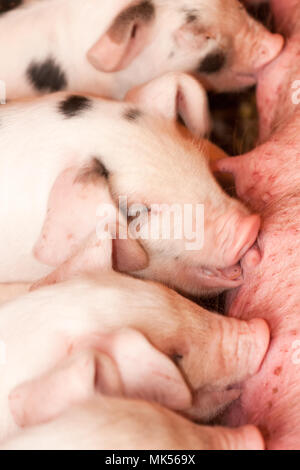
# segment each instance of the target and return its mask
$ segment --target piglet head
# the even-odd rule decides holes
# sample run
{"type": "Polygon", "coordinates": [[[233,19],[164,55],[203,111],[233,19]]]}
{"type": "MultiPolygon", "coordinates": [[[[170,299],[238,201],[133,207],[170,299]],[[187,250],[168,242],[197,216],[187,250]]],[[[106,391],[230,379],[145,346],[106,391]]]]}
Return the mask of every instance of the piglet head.
{"type": "Polygon", "coordinates": [[[200,294],[217,292],[240,285],[243,281],[239,261],[255,242],[260,228],[260,217],[252,214],[238,201],[229,197],[218,184],[213,175],[208,161],[224,157],[223,152],[204,139],[197,141],[181,131],[176,123],[176,117],[179,113],[194,133],[199,136],[200,123],[205,121],[206,115],[203,111],[205,102],[200,85],[186,75],[171,73],[144,86],[135,88],[127,96],[127,100],[157,117],[153,120],[145,114],[144,118],[142,139],[146,150],[146,161],[140,166],[138,178],[128,180],[128,174],[121,175],[116,181],[117,193],[130,194],[129,202],[140,203],[141,207],[135,205],[132,211],[127,214],[130,225],[149,256],[149,265],[138,273],[143,277],[154,279],[190,293],[200,294]]]}
{"type": "Polygon", "coordinates": [[[192,293],[196,295],[209,295],[240,286],[243,282],[243,274],[240,261],[256,241],[260,227],[260,216],[251,213],[238,201],[229,197],[218,185],[214,179],[206,162],[204,153],[198,151],[198,156],[190,149],[188,159],[195,157],[193,170],[189,171],[189,165],[179,171],[180,163],[176,164],[178,176],[170,169],[175,184],[174,188],[164,186],[163,181],[158,178],[157,185],[152,186],[151,191],[155,188],[156,200],[158,195],[163,204],[149,204],[149,212],[143,218],[139,218],[140,230],[142,237],[145,230],[160,228],[156,231],[163,237],[163,233],[170,223],[171,230],[166,239],[162,238],[158,239],[154,237],[140,240],[145,250],[149,255],[149,266],[138,274],[142,276],[163,282],[186,293],[192,293]]]}
{"type": "Polygon", "coordinates": [[[87,58],[93,67],[102,72],[115,73],[122,72],[122,76],[131,85],[144,83],[164,73],[175,71],[195,73],[206,87],[221,91],[238,89],[255,83],[258,70],[271,61],[279,54],[283,46],[283,38],[279,35],[272,35],[260,24],[251,18],[238,0],[176,0],[176,2],[147,0],[126,1],[124,6],[113,19],[107,30],[91,47],[87,53],[87,58]]]}
{"type": "Polygon", "coordinates": [[[209,293],[237,286],[242,282],[239,260],[255,241],[259,228],[259,218],[251,215],[239,202],[230,198],[217,183],[210,168],[209,157],[218,155],[224,157],[223,153],[207,141],[198,137],[209,129],[209,118],[205,93],[198,81],[186,74],[170,73],[130,92],[126,102],[113,103],[105,100],[94,100],[92,118],[87,125],[88,139],[95,139],[98,149],[89,156],[89,160],[67,169],[59,175],[53,187],[49,200],[47,215],[41,235],[34,249],[35,256],[41,262],[58,269],[46,283],[64,280],[84,272],[92,273],[102,271],[111,265],[110,249],[113,253],[113,266],[116,270],[163,282],[180,290],[195,294],[209,293]],[[107,224],[114,237],[109,249],[102,242],[101,233],[106,233],[107,224]],[[178,114],[192,132],[190,134],[177,122],[178,114]]]}
{"type": "Polygon", "coordinates": [[[237,0],[210,1],[197,3],[205,3],[205,15],[200,6],[198,14],[190,15],[190,20],[176,34],[177,41],[180,47],[192,50],[198,46],[199,61],[198,67],[195,71],[207,87],[220,91],[227,91],[241,88],[255,84],[257,80],[257,74],[263,67],[275,59],[282,50],[284,42],[283,37],[278,34],[272,34],[261,24],[252,18],[241,3],[237,0]]]}

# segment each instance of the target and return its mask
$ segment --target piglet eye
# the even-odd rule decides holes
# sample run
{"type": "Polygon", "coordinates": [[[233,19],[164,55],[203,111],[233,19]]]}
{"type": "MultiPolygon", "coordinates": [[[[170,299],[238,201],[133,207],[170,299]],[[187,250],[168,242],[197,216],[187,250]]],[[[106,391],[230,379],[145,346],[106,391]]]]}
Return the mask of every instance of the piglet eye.
{"type": "Polygon", "coordinates": [[[145,206],[139,210],[135,215],[127,215],[127,218],[129,222],[130,222],[143,215],[146,215],[150,213],[152,208],[145,206]]]}
{"type": "Polygon", "coordinates": [[[132,29],[131,36],[132,40],[133,39],[135,38],[137,34],[138,26],[139,25],[135,24],[132,29]]]}

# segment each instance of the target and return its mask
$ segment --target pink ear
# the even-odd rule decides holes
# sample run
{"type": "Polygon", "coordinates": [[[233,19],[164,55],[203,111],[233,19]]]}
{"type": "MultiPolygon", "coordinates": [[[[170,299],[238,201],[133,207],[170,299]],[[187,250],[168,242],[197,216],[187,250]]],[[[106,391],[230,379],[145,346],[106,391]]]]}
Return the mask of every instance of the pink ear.
{"type": "Polygon", "coordinates": [[[147,32],[142,30],[135,30],[133,29],[128,31],[128,34],[123,39],[121,43],[115,43],[107,34],[100,39],[88,52],[87,56],[89,61],[97,70],[105,72],[116,72],[124,69],[129,66],[132,61],[142,52],[147,42],[147,32]]]}
{"type": "Polygon", "coordinates": [[[148,258],[146,253],[136,240],[112,240],[105,238],[101,240],[96,234],[92,234],[80,247],[77,252],[72,255],[71,258],[61,265],[49,275],[33,284],[30,289],[32,291],[43,287],[62,282],[83,275],[100,273],[112,269],[112,247],[114,247],[114,267],[121,272],[132,272],[144,269],[148,264],[148,258]]]}
{"type": "Polygon", "coordinates": [[[114,261],[114,267],[121,272],[130,272],[139,271],[148,267],[148,256],[138,241],[130,239],[122,240],[117,239],[112,241],[113,234],[105,232],[108,223],[115,228],[116,236],[120,224],[127,227],[127,220],[120,220],[109,192],[108,186],[104,179],[93,175],[93,167],[89,170],[85,169],[85,175],[80,173],[78,168],[72,168],[65,171],[60,175],[55,183],[50,196],[47,215],[41,235],[35,247],[34,252],[38,260],[50,266],[59,266],[50,275],[34,284],[30,290],[64,281],[83,274],[96,274],[112,268],[112,261],[114,261]],[[108,215],[99,220],[98,209],[102,203],[110,208],[108,215]],[[77,177],[81,174],[81,179],[77,177]]]}
{"type": "Polygon", "coordinates": [[[139,105],[144,109],[150,112],[171,120],[176,120],[178,116],[181,116],[189,130],[197,137],[202,137],[209,133],[211,128],[211,123],[206,92],[200,83],[192,77],[183,73],[169,73],[152,81],[147,84],[135,88],[128,93],[125,100],[139,105]]]}
{"type": "Polygon", "coordinates": [[[122,395],[122,387],[119,375],[116,367],[112,360],[106,355],[87,351],[76,356],[59,365],[56,369],[52,370],[48,374],[30,382],[25,383],[13,390],[9,397],[10,408],[15,421],[20,427],[31,426],[43,423],[53,419],[61,414],[70,406],[81,403],[93,397],[96,392],[101,392],[111,396],[122,395]]]}
{"type": "Polygon", "coordinates": [[[114,360],[118,367],[121,378],[123,383],[126,396],[134,398],[141,398],[158,402],[164,406],[176,410],[183,410],[189,408],[192,400],[191,393],[186,384],[181,374],[173,362],[166,356],[154,348],[142,334],[132,329],[124,329],[112,335],[108,353],[114,360]]]}
{"type": "Polygon", "coordinates": [[[120,13],[117,17],[114,22],[105,35],[100,38],[87,53],[88,61],[97,69],[104,72],[115,72],[126,68],[139,54],[143,50],[147,43],[150,35],[151,30],[150,25],[154,17],[154,8],[150,1],[144,1],[136,5],[132,5],[120,13]]]}
{"type": "Polygon", "coordinates": [[[96,230],[97,219],[96,216],[98,207],[100,203],[111,203],[111,199],[105,179],[98,179],[96,185],[92,182],[78,181],[79,168],[70,168],[63,172],[57,179],[50,194],[46,219],[39,239],[34,249],[34,254],[39,261],[50,266],[57,266],[69,259],[78,249],[81,243],[88,237],[91,232],[96,230]]]}
{"type": "Polygon", "coordinates": [[[99,240],[96,234],[92,233],[87,239],[72,256],[49,275],[33,284],[30,289],[31,291],[54,284],[60,283],[81,275],[95,274],[112,269],[112,243],[111,239],[99,240]]]}

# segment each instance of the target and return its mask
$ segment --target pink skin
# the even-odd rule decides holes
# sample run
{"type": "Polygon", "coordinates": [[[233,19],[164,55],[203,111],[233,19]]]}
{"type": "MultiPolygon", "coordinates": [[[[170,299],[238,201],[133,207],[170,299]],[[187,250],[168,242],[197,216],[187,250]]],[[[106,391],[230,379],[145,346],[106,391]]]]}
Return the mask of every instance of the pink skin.
{"type": "Polygon", "coordinates": [[[38,290],[1,307],[0,322],[1,339],[7,348],[8,363],[1,368],[0,411],[0,442],[17,431],[19,427],[35,425],[55,418],[71,405],[84,402],[98,393],[139,398],[157,402],[166,407],[197,418],[202,422],[208,420],[239,396],[239,390],[235,386],[259,371],[269,345],[269,328],[263,320],[257,319],[247,323],[208,312],[175,292],[159,284],[143,281],[114,272],[107,253],[112,251],[111,244],[109,240],[102,247],[102,259],[107,261],[106,269],[97,278],[76,280],[38,290]],[[106,367],[109,360],[113,363],[106,367]]]}
{"type": "Polygon", "coordinates": [[[79,406],[71,408],[56,420],[32,428],[28,428],[0,446],[0,450],[51,450],[110,450],[114,449],[123,450],[163,450],[167,449],[190,450],[263,450],[264,444],[261,434],[252,426],[246,426],[240,429],[198,426],[190,421],[155,404],[140,400],[127,400],[108,397],[97,397],[79,406]]]}
{"type": "Polygon", "coordinates": [[[274,59],[281,51],[283,44],[282,36],[272,34],[243,9],[239,0],[178,0],[174,2],[157,0],[147,3],[140,0],[102,0],[100,9],[98,0],[47,0],[34,2],[29,0],[31,4],[1,16],[0,38],[1,78],[7,85],[7,95],[9,99],[24,98],[51,91],[51,89],[36,90],[29,81],[24,79],[24,73],[33,60],[38,61],[42,58],[51,57],[62,67],[66,75],[67,88],[74,92],[89,93],[122,99],[128,90],[171,71],[182,71],[196,73],[202,83],[208,87],[221,91],[238,89],[256,83],[259,70],[274,59]],[[215,53],[224,54],[224,65],[219,68],[205,66],[205,60],[215,53]],[[6,47],[6,40],[10,37],[10,51],[6,47]],[[38,28],[33,29],[31,24],[37,24],[38,28]],[[136,10],[132,12],[132,5],[137,6],[136,10]],[[17,71],[14,61],[18,60],[17,71]],[[12,36],[11,31],[19,31],[12,36]],[[140,10],[139,5],[145,6],[140,10]]]}
{"type": "Polygon", "coordinates": [[[258,90],[258,102],[261,120],[261,133],[260,138],[264,143],[251,153],[229,161],[223,161],[218,168],[235,173],[238,192],[242,199],[254,209],[262,214],[262,229],[258,239],[258,245],[261,256],[256,246],[247,254],[242,264],[245,278],[244,286],[230,295],[228,299],[228,308],[231,316],[244,319],[256,317],[265,318],[271,327],[272,337],[270,349],[259,375],[245,382],[240,400],[233,406],[225,418],[226,423],[232,425],[247,423],[255,424],[261,429],[266,440],[268,449],[300,449],[299,392],[300,369],[299,364],[299,350],[300,328],[298,315],[300,302],[299,280],[300,226],[300,206],[299,183],[300,161],[299,157],[300,147],[299,131],[300,123],[299,106],[292,104],[292,82],[300,78],[300,66],[299,53],[300,7],[299,2],[274,0],[271,4],[275,12],[278,26],[288,37],[286,47],[281,56],[261,73],[258,90]]]}
{"type": "MultiPolygon", "coordinates": [[[[52,420],[61,414],[73,404],[83,403],[100,393],[104,395],[113,396],[142,397],[151,401],[156,401],[168,408],[176,410],[184,410],[191,407],[192,401],[192,395],[181,374],[173,362],[163,354],[154,348],[140,332],[126,328],[109,335],[92,335],[83,341],[79,341],[77,348],[87,346],[86,350],[73,352],[76,347],[70,347],[69,356],[49,372],[36,379],[23,383],[11,392],[9,396],[9,403],[12,416],[19,427],[31,426],[52,420]],[[135,362],[137,357],[143,357],[143,364],[135,362]],[[94,349],[88,347],[92,345],[94,349]]],[[[223,392],[219,403],[213,398],[210,403],[210,409],[223,407],[226,402],[226,392],[223,392]]],[[[236,396],[237,390],[234,395],[229,395],[228,400],[229,404],[236,396]]],[[[197,411],[204,410],[203,406],[197,404],[197,411]]]]}
{"type": "MultiPolygon", "coordinates": [[[[243,281],[238,263],[247,250],[255,243],[261,220],[238,201],[228,196],[213,177],[208,160],[216,148],[204,140],[193,140],[177,125],[177,113],[184,116],[186,122],[197,137],[201,134],[206,116],[203,89],[195,79],[186,74],[173,73],[131,91],[128,103],[91,98],[92,108],[73,119],[66,119],[52,112],[54,106],[59,106],[69,96],[64,93],[52,94],[35,101],[4,106],[2,119],[8,114],[12,124],[2,130],[5,158],[0,160],[0,200],[10,200],[1,206],[1,216],[6,218],[6,230],[1,233],[0,255],[0,281],[5,283],[22,281],[35,282],[55,271],[50,281],[57,282],[66,276],[66,272],[79,274],[87,266],[83,261],[89,251],[90,273],[100,271],[101,263],[95,232],[99,224],[98,210],[100,203],[108,204],[117,212],[118,196],[127,196],[129,210],[135,204],[144,204],[148,208],[139,217],[123,218],[133,233],[133,225],[146,229],[140,241],[130,239],[116,242],[114,248],[114,267],[120,271],[161,282],[191,294],[200,295],[239,286],[243,281]],[[175,204],[183,208],[186,203],[193,207],[191,225],[200,240],[196,246],[187,234],[156,239],[147,230],[146,218],[149,210],[158,205],[157,218],[175,204]],[[195,217],[195,207],[198,203],[204,205],[204,247],[200,245],[203,225],[202,217],[195,217]],[[126,114],[132,106],[142,112],[136,122],[126,119],[126,114]],[[39,138],[27,138],[33,130],[39,133],[39,138]],[[24,226],[21,239],[17,226],[24,226]],[[104,164],[108,178],[101,173],[104,164]],[[24,129],[24,121],[31,124],[28,129],[24,129]],[[28,172],[28,158],[33,172],[28,172]],[[57,138],[53,140],[53,132],[57,132],[57,138]],[[30,207],[30,211],[24,211],[23,207],[30,207]],[[18,135],[18,147],[14,146],[18,135]],[[139,141],[138,150],[134,144],[139,141]]],[[[115,221],[116,229],[120,228],[120,222],[115,221]]]]}

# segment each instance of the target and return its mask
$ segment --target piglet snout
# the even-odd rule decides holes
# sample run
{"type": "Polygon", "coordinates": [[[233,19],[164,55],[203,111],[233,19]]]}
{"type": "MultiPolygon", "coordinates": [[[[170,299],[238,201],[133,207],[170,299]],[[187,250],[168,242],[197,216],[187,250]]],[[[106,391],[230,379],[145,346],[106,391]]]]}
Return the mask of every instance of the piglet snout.
{"type": "Polygon", "coordinates": [[[281,35],[277,34],[268,34],[261,42],[257,51],[255,64],[254,65],[256,70],[258,71],[265,66],[274,60],[279,55],[283,48],[284,44],[284,39],[281,35]]]}

